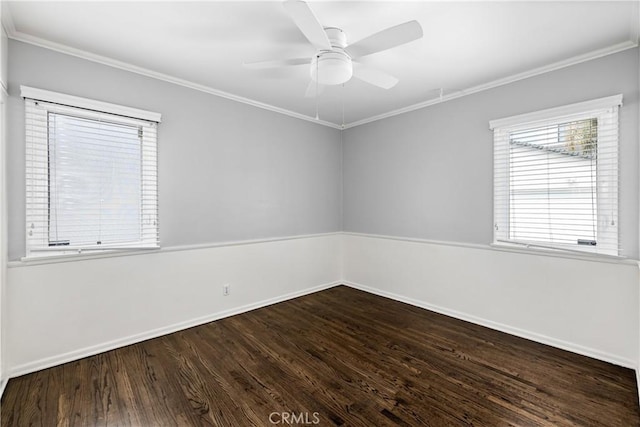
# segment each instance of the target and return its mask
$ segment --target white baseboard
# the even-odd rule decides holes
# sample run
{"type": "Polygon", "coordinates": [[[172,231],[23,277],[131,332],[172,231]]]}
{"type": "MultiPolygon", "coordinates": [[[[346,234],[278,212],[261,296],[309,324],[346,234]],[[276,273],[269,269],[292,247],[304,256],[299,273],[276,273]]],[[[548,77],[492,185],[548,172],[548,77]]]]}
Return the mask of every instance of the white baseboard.
{"type": "MultiPolygon", "coordinates": [[[[337,281],[320,285],[242,306],[186,321],[170,325],[108,342],[59,355],[12,367],[8,374],[10,378],[27,374],[101,353],[125,346],[141,342],[224,318],[247,312],[274,304],[334,287],[340,285],[343,281],[337,281]]],[[[7,380],[3,380],[2,389],[6,384],[7,380]]]]}
{"type": "Polygon", "coordinates": [[[575,353],[624,367],[636,370],[636,374],[638,375],[637,367],[635,361],[610,354],[597,350],[532,332],[488,320],[454,310],[430,304],[426,302],[381,290],[357,283],[343,280],[343,284],[353,288],[425,309],[454,318],[466,321],[516,336],[575,353]]]}
{"type": "Polygon", "coordinates": [[[638,398],[640,404],[640,372],[639,370],[640,368],[636,368],[635,371],[636,377],[636,381],[638,392],[638,398]]]}
{"type": "Polygon", "coordinates": [[[8,382],[8,378],[5,378],[0,380],[0,399],[2,398],[4,391],[8,382]]]}

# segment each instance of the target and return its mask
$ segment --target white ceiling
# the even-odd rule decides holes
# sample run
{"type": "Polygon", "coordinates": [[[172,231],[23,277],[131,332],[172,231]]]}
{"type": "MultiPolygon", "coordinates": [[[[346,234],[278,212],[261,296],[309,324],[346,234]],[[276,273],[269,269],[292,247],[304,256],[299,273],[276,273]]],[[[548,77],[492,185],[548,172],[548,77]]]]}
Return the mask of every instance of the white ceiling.
{"type": "MultiPolygon", "coordinates": [[[[372,2],[310,1],[309,5],[323,25],[343,28],[350,43],[391,26],[415,19],[423,26],[424,38],[408,44],[362,58],[362,62],[396,76],[401,81],[389,91],[353,79],[343,86],[329,87],[318,99],[320,120],[341,126],[343,105],[346,125],[355,124],[438,101],[441,87],[446,99],[498,83],[637,45],[639,29],[638,2],[577,2],[372,2]]],[[[294,114],[313,118],[316,114],[316,99],[303,97],[309,81],[309,65],[275,70],[251,70],[243,67],[243,62],[312,56],[315,51],[292,21],[280,2],[84,2],[7,2],[9,21],[4,21],[10,37],[72,53],[157,76],[226,96],[242,98],[294,114]]]]}

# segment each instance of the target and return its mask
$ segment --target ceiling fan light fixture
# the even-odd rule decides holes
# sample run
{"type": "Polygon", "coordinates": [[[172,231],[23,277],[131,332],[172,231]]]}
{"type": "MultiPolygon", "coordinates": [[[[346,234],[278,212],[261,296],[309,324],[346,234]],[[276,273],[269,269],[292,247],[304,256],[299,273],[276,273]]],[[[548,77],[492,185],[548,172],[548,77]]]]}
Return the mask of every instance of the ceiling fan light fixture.
{"type": "Polygon", "coordinates": [[[351,59],[346,53],[338,50],[321,52],[316,55],[312,61],[310,73],[313,80],[323,85],[340,85],[350,80],[353,75],[353,67],[351,59]]]}

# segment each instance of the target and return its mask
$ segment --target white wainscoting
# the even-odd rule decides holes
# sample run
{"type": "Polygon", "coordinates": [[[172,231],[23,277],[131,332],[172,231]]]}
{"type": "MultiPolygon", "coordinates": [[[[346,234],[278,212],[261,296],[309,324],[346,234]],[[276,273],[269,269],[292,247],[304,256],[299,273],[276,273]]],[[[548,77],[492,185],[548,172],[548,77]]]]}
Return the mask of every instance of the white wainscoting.
{"type": "Polygon", "coordinates": [[[343,243],[344,258],[343,277],[348,285],[457,318],[626,367],[636,368],[638,357],[638,267],[630,262],[612,263],[503,251],[492,248],[460,244],[443,244],[424,241],[345,233],[343,243]]]}
{"type": "Polygon", "coordinates": [[[313,292],[336,285],[341,277],[341,233],[331,233],[324,235],[279,239],[252,243],[240,242],[205,248],[157,251],[153,253],[42,264],[12,263],[8,270],[6,351],[8,374],[13,377],[183,329],[313,292]],[[222,296],[224,283],[230,284],[230,296],[222,296]]]}
{"type": "Polygon", "coordinates": [[[13,377],[313,292],[341,283],[505,332],[627,367],[637,368],[639,327],[638,308],[638,267],[630,263],[601,262],[512,252],[463,244],[448,244],[347,233],[331,234],[248,243],[240,242],[201,248],[159,251],[154,253],[41,264],[12,263],[8,270],[6,350],[7,373],[13,377]],[[222,286],[225,282],[231,284],[231,295],[222,297],[222,286]]]}

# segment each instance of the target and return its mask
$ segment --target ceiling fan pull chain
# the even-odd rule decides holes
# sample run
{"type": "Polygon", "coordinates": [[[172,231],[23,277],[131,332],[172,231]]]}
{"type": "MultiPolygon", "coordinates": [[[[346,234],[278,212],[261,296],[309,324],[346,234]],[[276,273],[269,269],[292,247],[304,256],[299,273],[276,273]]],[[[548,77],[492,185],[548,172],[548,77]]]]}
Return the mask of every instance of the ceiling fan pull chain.
{"type": "Polygon", "coordinates": [[[345,128],[345,85],[343,82],[342,87],[341,95],[342,107],[342,123],[341,127],[343,131],[345,128]]]}
{"type": "MultiPolygon", "coordinates": [[[[316,78],[316,89],[315,93],[316,109],[316,115],[315,119],[319,121],[319,108],[318,91],[318,87],[319,83],[318,82],[319,78],[316,78]]],[[[316,76],[318,76],[319,67],[318,62],[319,64],[319,55],[317,55],[316,60],[316,76]]]]}

